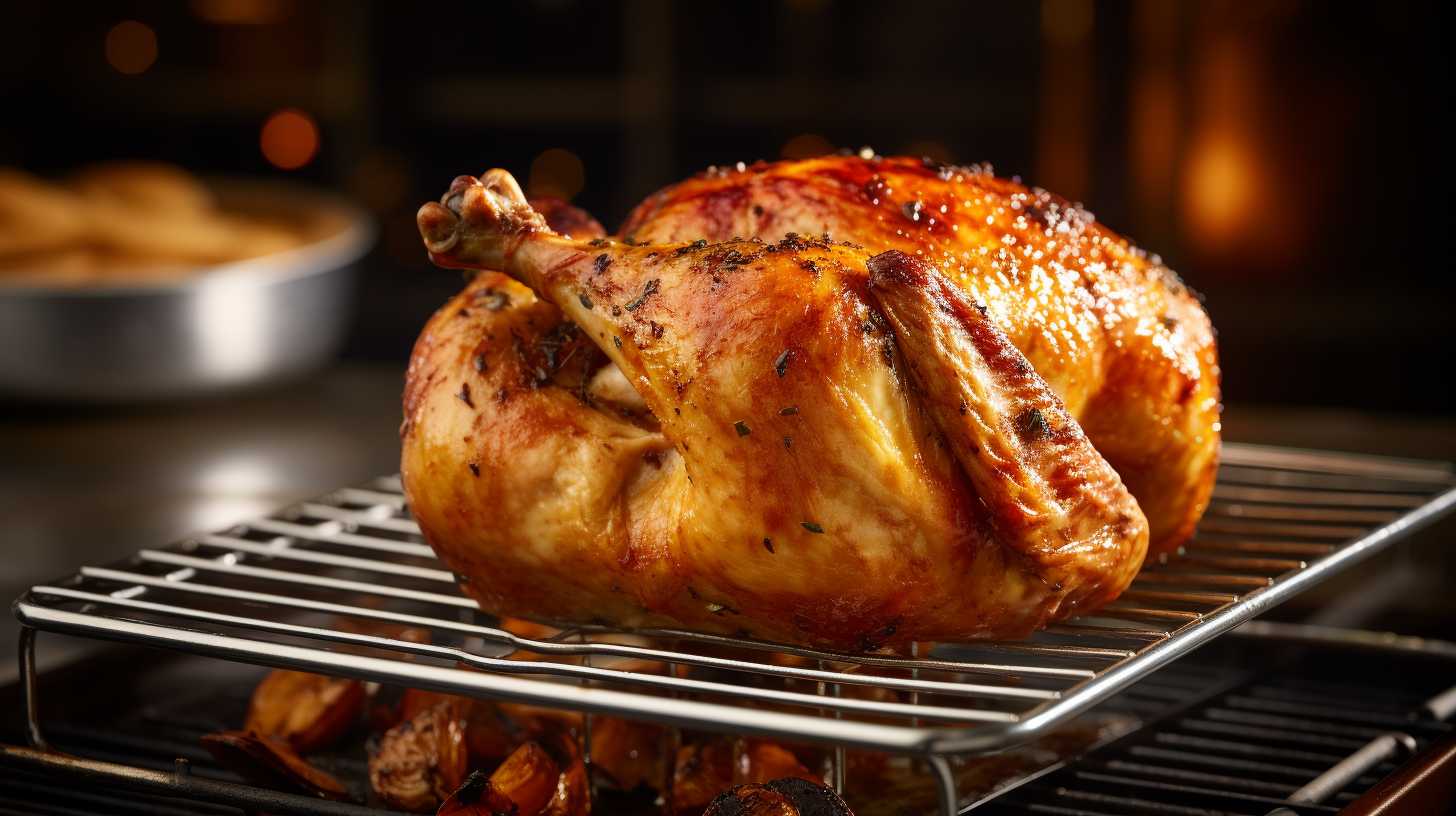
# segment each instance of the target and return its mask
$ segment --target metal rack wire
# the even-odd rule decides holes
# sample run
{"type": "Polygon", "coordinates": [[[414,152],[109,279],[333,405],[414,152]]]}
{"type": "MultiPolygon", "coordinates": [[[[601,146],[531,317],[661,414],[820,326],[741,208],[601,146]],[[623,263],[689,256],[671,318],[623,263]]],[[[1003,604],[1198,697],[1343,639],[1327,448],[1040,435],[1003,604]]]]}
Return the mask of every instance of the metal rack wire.
{"type": "MultiPolygon", "coordinates": [[[[237,660],[733,733],[830,744],[839,752],[838,775],[846,747],[921,755],[938,777],[943,811],[955,812],[956,792],[948,755],[992,752],[1045,733],[1179,657],[1321,580],[1370,556],[1456,507],[1456,472],[1442,464],[1226,444],[1215,498],[1195,540],[1178,554],[1147,566],[1123,598],[1092,615],[1054,626],[1024,641],[945,645],[923,656],[839,654],[683,631],[569,627],[548,636],[517,635],[457,591],[453,574],[441,568],[411,520],[396,477],[377,479],[220,532],[141,552],[121,564],[83,569],[65,580],[32,588],[15,604],[16,615],[30,631],[21,648],[33,649],[33,629],[137,643],[237,660]],[[406,637],[404,628],[427,630],[429,638],[406,637]]],[[[32,741],[44,743],[32,716],[32,741]]]]}

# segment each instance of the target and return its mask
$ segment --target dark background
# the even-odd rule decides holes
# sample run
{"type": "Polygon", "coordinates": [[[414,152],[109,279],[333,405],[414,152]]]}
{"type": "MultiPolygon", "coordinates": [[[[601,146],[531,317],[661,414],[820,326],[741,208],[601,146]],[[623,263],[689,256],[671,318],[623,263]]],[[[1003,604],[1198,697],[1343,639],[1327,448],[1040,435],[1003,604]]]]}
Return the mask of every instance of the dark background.
{"type": "Polygon", "coordinates": [[[1436,3],[1203,2],[881,3],[810,0],[675,4],[660,0],[432,4],[199,0],[192,2],[13,4],[0,27],[0,163],[56,175],[96,159],[134,157],[169,160],[206,174],[291,177],[344,192],[374,211],[382,239],[369,261],[348,359],[402,363],[423,320],[459,283],[458,276],[428,267],[413,225],[413,211],[458,174],[505,166],[536,192],[566,193],[612,228],[642,195],[711,164],[859,147],[977,162],[1083,201],[1104,221],[1165,258],[1203,293],[1219,333],[1228,402],[1298,404],[1432,414],[1449,414],[1453,343],[1447,24],[1436,3]],[[271,114],[294,107],[318,123],[318,153],[296,171],[273,168],[260,150],[260,129],[271,114]],[[138,73],[122,73],[130,52],[108,58],[108,32],[127,19],[154,33],[156,57],[138,73]]]}

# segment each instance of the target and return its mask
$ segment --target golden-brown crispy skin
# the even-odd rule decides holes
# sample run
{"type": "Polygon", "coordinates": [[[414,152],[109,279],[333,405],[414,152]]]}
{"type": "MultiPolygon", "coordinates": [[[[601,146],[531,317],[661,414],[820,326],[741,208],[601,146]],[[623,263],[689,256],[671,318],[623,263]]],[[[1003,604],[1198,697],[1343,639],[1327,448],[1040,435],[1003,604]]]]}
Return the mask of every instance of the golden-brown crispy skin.
{"type": "Polygon", "coordinates": [[[637,241],[664,242],[758,237],[775,242],[788,233],[829,236],[863,245],[871,254],[893,248],[924,258],[981,305],[1050,386],[1134,494],[1151,525],[1150,552],[1168,552],[1189,538],[1211,495],[1219,442],[1219,373],[1213,333],[1207,316],[1191,292],[1166,268],[1060,197],[991,175],[985,168],[952,167],[910,158],[839,156],[708,172],[658,192],[638,207],[623,227],[622,234],[637,241]]]}
{"type": "Polygon", "coordinates": [[[550,619],[681,626],[859,651],[912,641],[1014,636],[1116,597],[1138,569],[1147,543],[1147,523],[1115,473],[1081,433],[1068,409],[995,322],[952,286],[936,264],[823,239],[646,245],[564,239],[552,232],[504,171],[457,179],[441,203],[420,209],[420,230],[437,264],[502,271],[482,274],[429,322],[415,349],[406,386],[402,473],[412,508],[425,536],[486,610],[550,619]]]}

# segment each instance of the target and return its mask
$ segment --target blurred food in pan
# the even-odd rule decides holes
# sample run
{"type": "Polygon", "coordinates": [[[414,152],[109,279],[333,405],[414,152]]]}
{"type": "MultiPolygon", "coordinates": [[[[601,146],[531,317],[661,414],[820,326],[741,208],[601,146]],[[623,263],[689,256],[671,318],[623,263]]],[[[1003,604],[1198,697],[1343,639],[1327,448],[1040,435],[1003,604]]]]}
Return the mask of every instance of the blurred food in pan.
{"type": "Polygon", "coordinates": [[[187,276],[216,265],[268,255],[308,243],[326,226],[226,207],[202,180],[170,164],[128,161],[85,166],[63,180],[48,181],[14,168],[0,168],[0,282],[71,286],[163,281],[187,276]]]}

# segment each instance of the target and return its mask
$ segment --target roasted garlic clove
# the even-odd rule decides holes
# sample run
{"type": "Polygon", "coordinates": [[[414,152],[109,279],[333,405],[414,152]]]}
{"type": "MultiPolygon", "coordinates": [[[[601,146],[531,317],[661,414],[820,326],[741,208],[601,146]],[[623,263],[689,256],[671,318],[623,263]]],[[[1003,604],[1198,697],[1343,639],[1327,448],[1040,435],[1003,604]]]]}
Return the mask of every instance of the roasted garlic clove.
{"type": "Polygon", "coordinates": [[[348,793],[344,786],[334,777],[310,764],[296,753],[288,743],[282,739],[265,737],[246,731],[227,731],[204,735],[201,739],[202,746],[222,765],[232,770],[253,784],[276,790],[301,793],[326,799],[343,800],[348,799],[348,793]]]}
{"type": "Polygon", "coordinates": [[[448,702],[441,702],[385,733],[369,758],[369,776],[372,789],[391,806],[415,812],[427,812],[435,808],[463,783],[467,769],[467,751],[464,721],[456,707],[448,702]]]}
{"type": "Polygon", "coordinates": [[[285,739],[297,751],[306,753],[327,747],[337,741],[357,720],[364,705],[365,691],[362,683],[354,680],[280,669],[270,672],[254,690],[244,728],[263,736],[285,739]]]}

